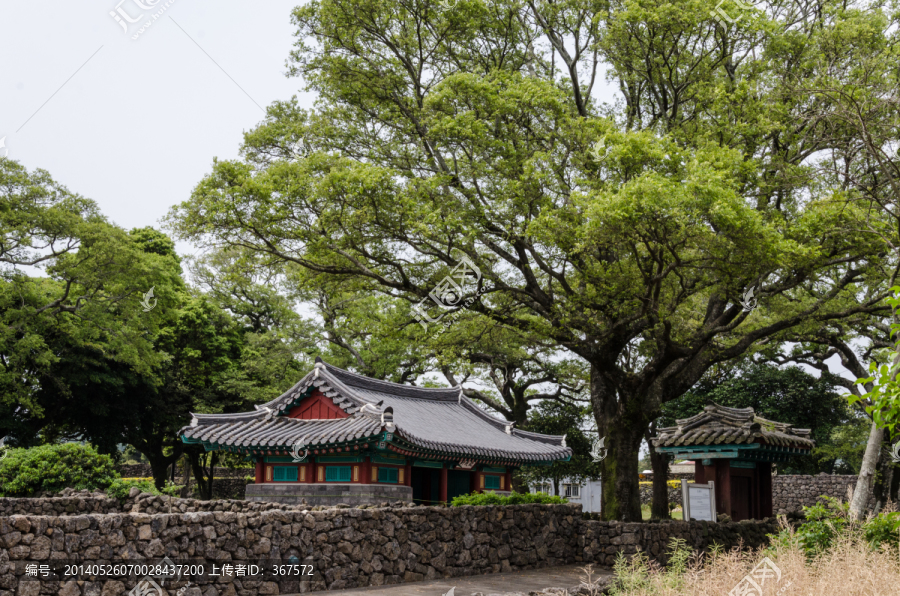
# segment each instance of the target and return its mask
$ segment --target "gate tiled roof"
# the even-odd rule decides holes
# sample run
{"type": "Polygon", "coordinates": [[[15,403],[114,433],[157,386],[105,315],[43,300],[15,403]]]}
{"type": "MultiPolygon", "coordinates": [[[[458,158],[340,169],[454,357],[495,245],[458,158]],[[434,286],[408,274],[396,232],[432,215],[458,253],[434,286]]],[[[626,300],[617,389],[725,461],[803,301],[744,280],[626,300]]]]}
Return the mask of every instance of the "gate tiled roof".
{"type": "Polygon", "coordinates": [[[756,416],[752,408],[731,408],[712,404],[705,407],[703,411],[693,417],[676,420],[677,426],[660,428],[656,437],[652,440],[654,447],[667,447],[761,443],[773,446],[811,449],[816,443],[810,438],[810,429],[795,429],[789,424],[772,421],[756,416]]]}

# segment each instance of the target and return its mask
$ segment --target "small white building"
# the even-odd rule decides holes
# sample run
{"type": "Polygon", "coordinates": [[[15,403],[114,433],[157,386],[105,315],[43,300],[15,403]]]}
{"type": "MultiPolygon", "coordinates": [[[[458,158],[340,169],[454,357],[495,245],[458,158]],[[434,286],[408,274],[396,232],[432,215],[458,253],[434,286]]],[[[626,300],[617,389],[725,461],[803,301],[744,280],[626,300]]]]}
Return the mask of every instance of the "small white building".
{"type": "MultiPolygon", "coordinates": [[[[573,482],[569,479],[562,479],[559,484],[560,496],[569,500],[569,502],[582,504],[582,512],[600,513],[601,508],[601,480],[590,480],[579,483],[573,482]]],[[[545,482],[542,484],[532,487],[531,492],[535,493],[539,492],[550,495],[555,495],[552,482],[545,482]]]]}

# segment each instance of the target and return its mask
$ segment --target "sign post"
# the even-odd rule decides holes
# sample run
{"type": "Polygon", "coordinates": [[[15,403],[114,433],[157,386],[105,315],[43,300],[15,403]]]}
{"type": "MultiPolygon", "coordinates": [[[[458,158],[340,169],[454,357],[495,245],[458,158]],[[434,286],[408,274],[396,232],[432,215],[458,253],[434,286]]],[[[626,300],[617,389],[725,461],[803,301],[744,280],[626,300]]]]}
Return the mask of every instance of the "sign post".
{"type": "Polygon", "coordinates": [[[682,479],[683,514],[683,518],[686,522],[693,518],[694,519],[704,521],[717,521],[715,496],[715,484],[712,480],[705,484],[689,484],[686,479],[682,479]]]}

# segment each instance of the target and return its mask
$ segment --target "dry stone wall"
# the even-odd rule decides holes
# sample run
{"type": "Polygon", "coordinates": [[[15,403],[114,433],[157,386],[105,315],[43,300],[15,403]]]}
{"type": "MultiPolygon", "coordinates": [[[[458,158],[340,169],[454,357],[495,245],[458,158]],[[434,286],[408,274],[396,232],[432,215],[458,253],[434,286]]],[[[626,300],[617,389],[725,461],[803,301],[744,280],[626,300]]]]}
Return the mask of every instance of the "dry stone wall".
{"type": "Polygon", "coordinates": [[[238,513],[246,513],[279,510],[307,510],[315,508],[304,504],[287,505],[270,502],[257,502],[242,500],[205,500],[175,498],[163,495],[155,496],[133,488],[128,498],[122,501],[108,497],[103,493],[91,493],[84,491],[64,496],[44,498],[0,498],[0,516],[25,515],[64,516],[98,513],[151,513],[231,512],[238,513]]]}
{"type": "Polygon", "coordinates": [[[662,564],[667,563],[670,544],[673,539],[683,539],[694,551],[707,552],[714,543],[723,546],[726,550],[742,545],[746,548],[756,548],[768,542],[767,535],[779,532],[779,524],[775,518],[769,520],[717,523],[698,521],[669,521],[634,523],[623,523],[586,520],[578,539],[581,561],[612,567],[618,554],[633,555],[639,552],[645,553],[652,559],[662,564]]]}
{"type": "MultiPolygon", "coordinates": [[[[104,514],[26,515],[0,516],[0,596],[58,594],[69,596],[110,596],[129,592],[141,578],[136,576],[81,577],[81,581],[28,577],[28,565],[79,561],[80,565],[114,563],[156,563],[165,557],[178,564],[201,564],[208,573],[165,584],[170,594],[185,586],[184,596],[255,596],[381,585],[579,563],[612,564],[617,553],[645,552],[664,563],[666,546],[673,537],[683,538],[694,548],[704,550],[715,542],[729,549],[741,544],[757,547],[776,526],[774,520],[757,523],[676,522],[628,524],[583,520],[580,505],[521,505],[502,507],[409,507],[334,508],[323,510],[218,511],[175,513],[117,512],[104,514]],[[313,576],[295,577],[208,575],[214,566],[254,562],[266,569],[267,565],[295,563],[310,566],[313,576]]],[[[134,504],[148,511],[167,502],[136,498],[134,504]]]]}
{"type": "MultiPolygon", "coordinates": [[[[781,514],[796,511],[802,511],[802,506],[812,506],[823,496],[838,498],[844,501],[848,501],[848,489],[856,489],[857,475],[833,475],[821,474],[816,476],[786,475],[776,476],[773,480],[773,501],[775,514],[781,514]]],[[[869,510],[875,507],[874,497],[871,497],[868,504],[869,510]]]]}

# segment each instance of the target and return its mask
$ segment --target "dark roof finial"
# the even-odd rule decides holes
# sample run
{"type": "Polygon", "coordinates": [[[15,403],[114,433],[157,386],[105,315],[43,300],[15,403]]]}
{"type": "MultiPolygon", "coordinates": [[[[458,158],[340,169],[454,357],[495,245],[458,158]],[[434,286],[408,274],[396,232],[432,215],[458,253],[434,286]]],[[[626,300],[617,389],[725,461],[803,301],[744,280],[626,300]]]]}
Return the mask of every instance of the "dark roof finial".
{"type": "Polygon", "coordinates": [[[315,359],[315,363],[324,363],[324,362],[320,356],[316,356],[315,359]]]}

